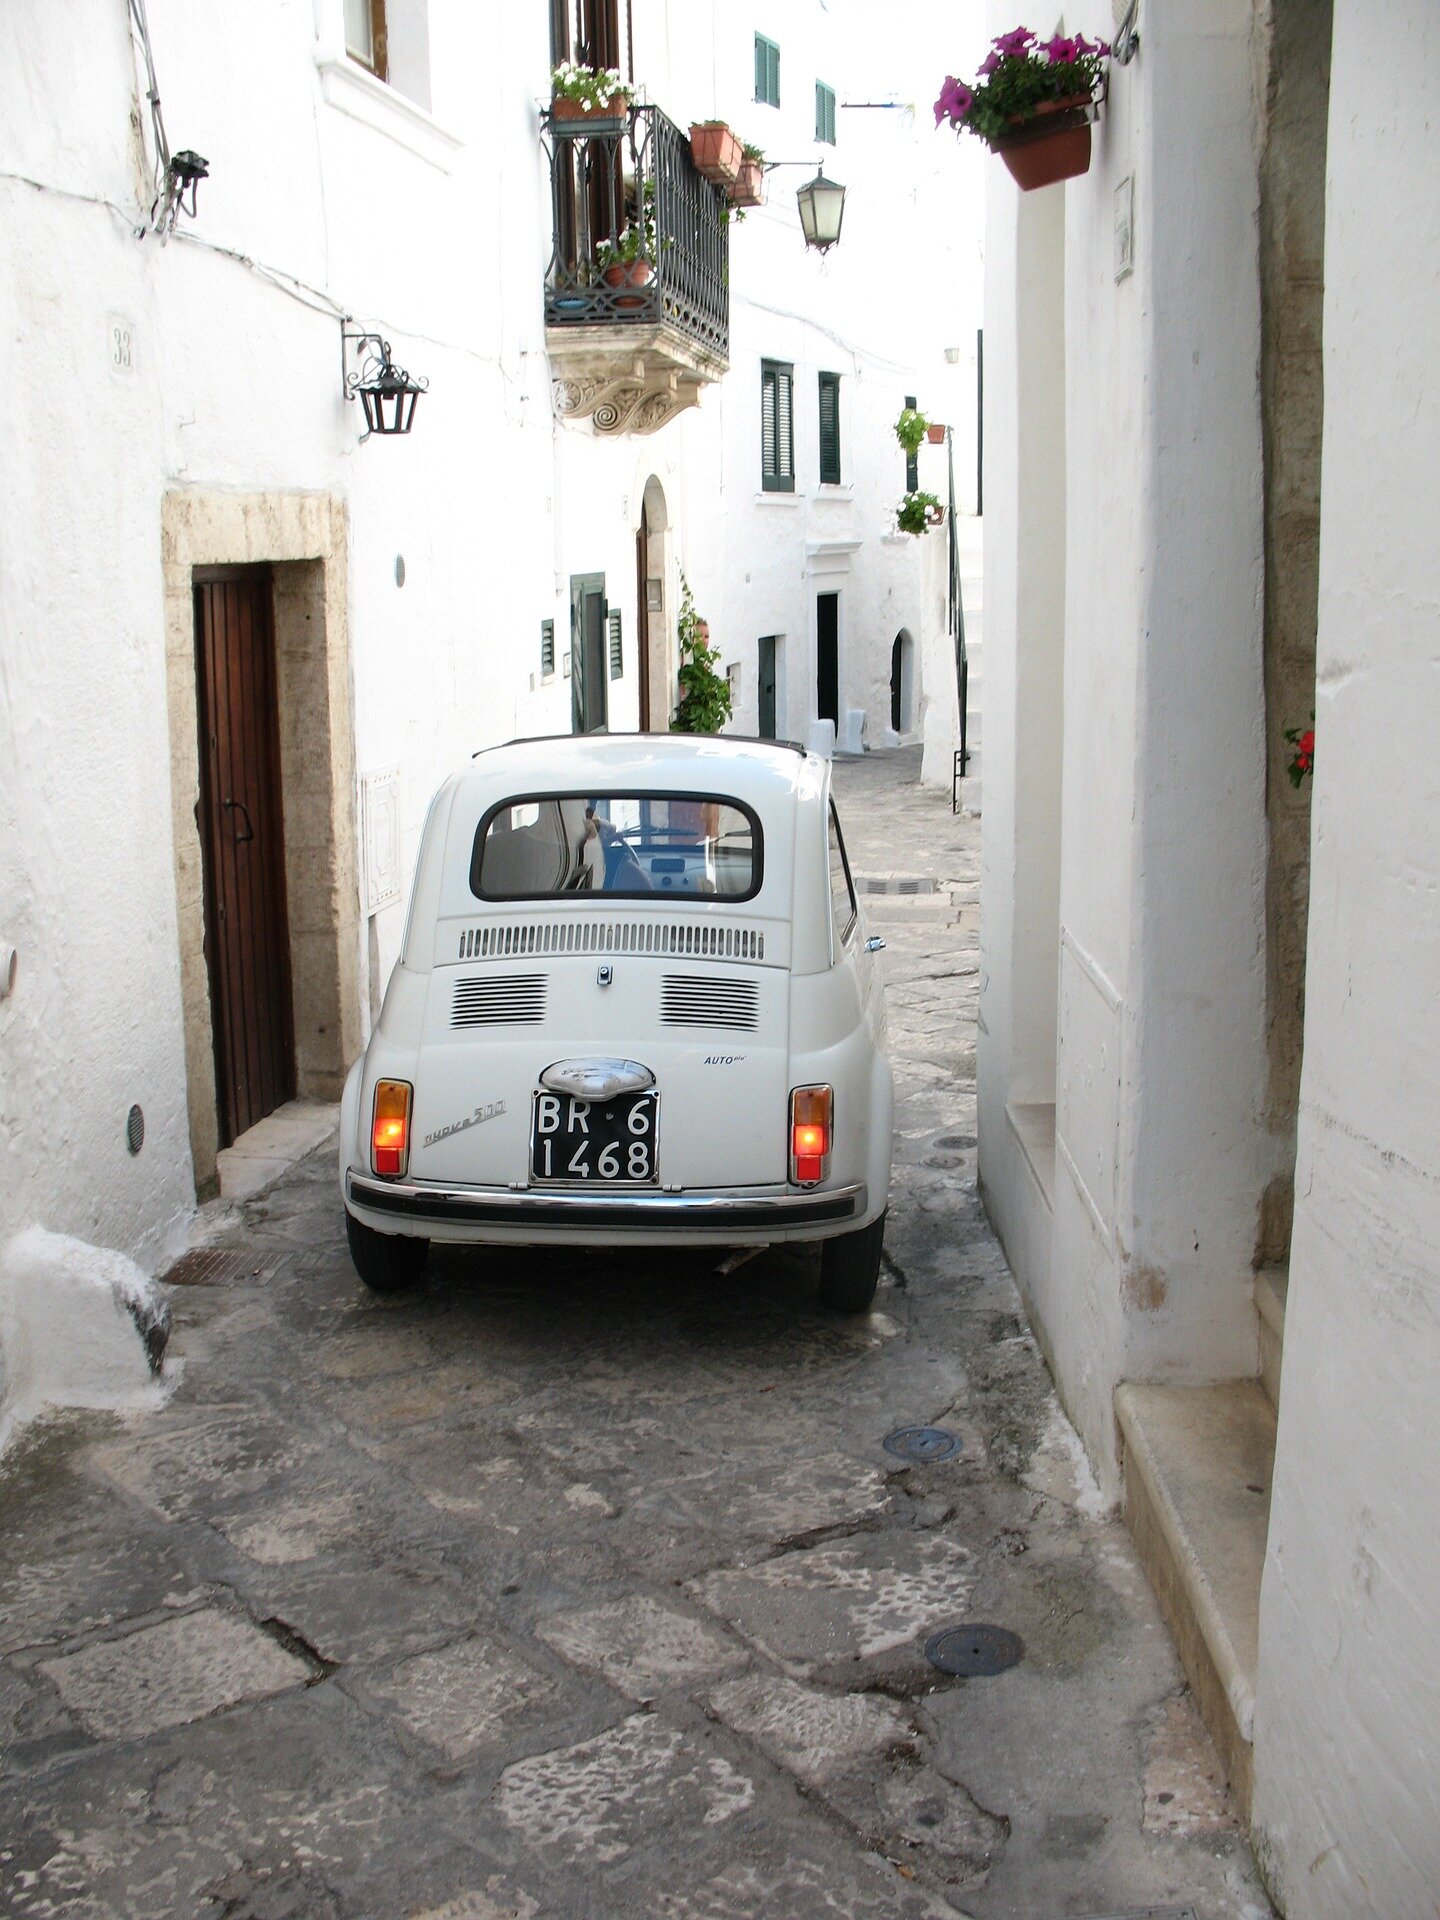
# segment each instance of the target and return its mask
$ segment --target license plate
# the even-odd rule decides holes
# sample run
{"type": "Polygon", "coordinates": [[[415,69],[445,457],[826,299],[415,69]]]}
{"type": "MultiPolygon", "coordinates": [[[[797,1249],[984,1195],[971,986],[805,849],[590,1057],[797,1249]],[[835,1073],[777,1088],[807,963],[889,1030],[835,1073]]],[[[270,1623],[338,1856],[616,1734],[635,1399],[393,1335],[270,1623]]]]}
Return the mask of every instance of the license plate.
{"type": "Polygon", "coordinates": [[[533,1097],[531,1172],[533,1181],[600,1186],[656,1184],[657,1177],[658,1091],[652,1090],[597,1103],[538,1089],[533,1097]]]}

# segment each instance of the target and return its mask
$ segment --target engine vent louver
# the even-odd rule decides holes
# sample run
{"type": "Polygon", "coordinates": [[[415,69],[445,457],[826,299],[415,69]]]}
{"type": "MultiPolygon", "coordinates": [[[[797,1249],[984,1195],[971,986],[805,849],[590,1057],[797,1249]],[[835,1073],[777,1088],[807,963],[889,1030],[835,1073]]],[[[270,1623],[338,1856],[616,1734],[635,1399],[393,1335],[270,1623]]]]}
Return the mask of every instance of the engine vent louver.
{"type": "Polygon", "coordinates": [[[547,981],[543,974],[503,975],[462,979],[456,983],[452,1004],[451,1026],[456,1028],[541,1023],[545,1017],[547,981]]]}
{"type": "Polygon", "coordinates": [[[459,935],[459,960],[535,955],[582,954],[634,954],[762,962],[765,955],[765,935],[761,930],[742,926],[645,920],[632,922],[573,919],[559,922],[497,923],[468,928],[459,935]]]}
{"type": "Polygon", "coordinates": [[[758,1023],[759,988],[754,982],[697,976],[666,975],[662,980],[661,1019],[663,1024],[672,1025],[754,1031],[758,1023]]]}

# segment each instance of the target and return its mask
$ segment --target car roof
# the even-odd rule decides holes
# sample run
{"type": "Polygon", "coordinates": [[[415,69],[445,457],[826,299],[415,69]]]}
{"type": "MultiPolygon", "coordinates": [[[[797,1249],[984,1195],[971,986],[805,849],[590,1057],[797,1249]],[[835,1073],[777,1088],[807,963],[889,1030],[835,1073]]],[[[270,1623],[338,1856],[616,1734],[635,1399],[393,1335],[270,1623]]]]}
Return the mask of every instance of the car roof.
{"type": "Polygon", "coordinates": [[[462,787],[475,782],[493,797],[497,787],[514,794],[542,792],[587,792],[600,789],[717,792],[757,802],[793,795],[815,758],[793,743],[732,736],[665,733],[588,734],[524,738],[478,752],[458,778],[462,787]]]}

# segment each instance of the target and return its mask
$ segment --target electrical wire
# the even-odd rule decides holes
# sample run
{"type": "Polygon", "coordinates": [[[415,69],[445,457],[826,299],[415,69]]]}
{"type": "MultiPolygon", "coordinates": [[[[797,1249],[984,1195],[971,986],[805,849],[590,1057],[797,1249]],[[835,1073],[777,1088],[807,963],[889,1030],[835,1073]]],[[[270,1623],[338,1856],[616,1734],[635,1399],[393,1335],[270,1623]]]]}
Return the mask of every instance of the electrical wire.
{"type": "Polygon", "coordinates": [[[128,0],[129,15],[144,59],[154,155],[151,184],[153,191],[147,226],[142,231],[157,235],[163,244],[174,230],[180,206],[180,185],[171,167],[171,154],[163,117],[153,52],[144,0],[128,0]]]}

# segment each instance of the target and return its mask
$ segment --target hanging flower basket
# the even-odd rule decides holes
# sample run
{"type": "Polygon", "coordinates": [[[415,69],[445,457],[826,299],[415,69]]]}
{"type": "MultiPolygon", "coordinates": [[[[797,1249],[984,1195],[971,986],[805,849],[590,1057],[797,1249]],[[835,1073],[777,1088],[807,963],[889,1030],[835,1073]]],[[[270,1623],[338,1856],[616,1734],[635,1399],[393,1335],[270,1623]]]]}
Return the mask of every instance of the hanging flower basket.
{"type": "Polygon", "coordinates": [[[928,444],[940,446],[945,444],[947,429],[946,425],[942,423],[928,423],[926,430],[926,437],[928,444]]]}
{"type": "Polygon", "coordinates": [[[974,89],[948,75],[935,104],[936,125],[947,120],[956,130],[974,133],[1002,158],[1021,190],[1028,191],[1088,173],[1091,156],[1091,127],[1105,90],[1105,63],[1111,52],[1106,42],[1059,35],[1041,44],[1029,29],[1021,27],[997,38],[981,66],[974,89]]]}
{"type": "Polygon", "coordinates": [[[1011,130],[989,142],[1022,191],[1030,191],[1088,173],[1092,155],[1091,122],[1096,112],[1086,96],[1073,96],[1067,100],[1044,103],[1029,117],[1014,116],[1011,130]]]}
{"type": "Polygon", "coordinates": [[[742,143],[725,122],[718,121],[693,124],[690,130],[692,160],[702,176],[721,188],[729,189],[738,179],[743,159],[742,143]]]}
{"type": "Polygon", "coordinates": [[[742,159],[738,175],[734,183],[727,189],[727,200],[732,207],[751,208],[762,206],[764,200],[764,167],[762,162],[742,159]]]}

